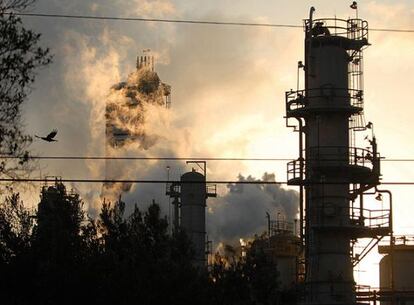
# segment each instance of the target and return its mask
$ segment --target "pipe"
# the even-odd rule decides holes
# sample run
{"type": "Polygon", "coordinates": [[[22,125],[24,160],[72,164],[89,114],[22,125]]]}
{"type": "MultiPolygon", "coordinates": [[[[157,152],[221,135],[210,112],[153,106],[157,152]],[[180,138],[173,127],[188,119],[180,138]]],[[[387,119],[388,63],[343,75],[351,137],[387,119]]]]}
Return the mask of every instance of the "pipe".
{"type": "MultiPolygon", "coordinates": [[[[392,195],[391,191],[387,190],[379,190],[376,186],[375,188],[376,192],[381,193],[385,193],[389,195],[390,201],[390,206],[389,225],[391,230],[390,235],[390,246],[391,266],[391,291],[394,292],[395,287],[394,274],[394,244],[395,242],[393,232],[393,210],[392,195]]],[[[391,305],[395,305],[394,298],[394,294],[393,292],[392,294],[391,301],[391,305]]]]}
{"type": "MultiPolygon", "coordinates": [[[[304,164],[303,151],[303,123],[302,119],[298,118],[295,118],[298,120],[299,126],[299,151],[300,171],[300,180],[303,181],[304,164]]],[[[303,223],[304,219],[303,204],[303,185],[300,185],[299,191],[299,195],[300,223],[300,238],[303,246],[304,242],[304,237],[303,230],[304,228],[303,223]]]]}
{"type": "Polygon", "coordinates": [[[270,224],[270,215],[267,211],[266,213],[267,222],[268,228],[268,236],[270,239],[270,229],[271,231],[270,224]]]}

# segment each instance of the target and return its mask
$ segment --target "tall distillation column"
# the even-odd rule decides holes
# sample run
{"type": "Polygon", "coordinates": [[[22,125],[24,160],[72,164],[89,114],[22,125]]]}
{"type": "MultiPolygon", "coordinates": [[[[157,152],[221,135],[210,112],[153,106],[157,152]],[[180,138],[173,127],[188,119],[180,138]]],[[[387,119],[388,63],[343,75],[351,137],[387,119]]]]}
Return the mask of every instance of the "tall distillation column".
{"type": "Polygon", "coordinates": [[[305,64],[299,63],[299,68],[305,69],[305,89],[286,92],[286,119],[295,118],[299,122],[300,146],[300,159],[288,163],[288,181],[290,185],[299,185],[301,189],[301,217],[304,224],[301,234],[305,243],[305,261],[306,265],[305,290],[305,304],[356,304],[351,241],[361,237],[372,237],[387,233],[386,229],[380,232],[371,230],[365,222],[362,197],[365,191],[379,184],[379,156],[376,150],[375,138],[371,140],[372,150],[352,147],[355,130],[362,130],[366,128],[363,117],[362,64],[362,49],[368,45],[368,22],[358,19],[313,19],[314,8],[311,8],[310,18],[305,21],[305,64]],[[356,197],[361,197],[359,207],[353,207],[356,197]]]}

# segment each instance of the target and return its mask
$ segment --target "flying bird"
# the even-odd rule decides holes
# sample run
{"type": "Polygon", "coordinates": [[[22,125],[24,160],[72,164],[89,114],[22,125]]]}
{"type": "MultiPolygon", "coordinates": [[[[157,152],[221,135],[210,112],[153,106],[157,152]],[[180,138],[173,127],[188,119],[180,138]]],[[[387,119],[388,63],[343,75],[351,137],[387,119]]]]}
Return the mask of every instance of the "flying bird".
{"type": "Polygon", "coordinates": [[[53,138],[55,137],[58,131],[56,130],[58,129],[53,129],[55,130],[51,130],[53,131],[51,132],[45,137],[41,137],[37,135],[34,136],[38,138],[39,138],[48,142],[58,141],[57,140],[53,138]]]}

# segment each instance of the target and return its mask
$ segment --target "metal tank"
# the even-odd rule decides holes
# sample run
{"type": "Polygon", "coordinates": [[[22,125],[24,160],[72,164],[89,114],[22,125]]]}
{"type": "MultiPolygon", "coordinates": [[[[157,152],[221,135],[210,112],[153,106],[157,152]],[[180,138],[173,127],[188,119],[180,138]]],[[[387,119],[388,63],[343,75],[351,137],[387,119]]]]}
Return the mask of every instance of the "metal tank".
{"type": "Polygon", "coordinates": [[[180,224],[181,228],[185,230],[189,237],[193,245],[194,253],[194,264],[200,267],[204,266],[206,261],[205,257],[206,241],[206,228],[205,213],[207,193],[205,176],[197,172],[193,169],[192,171],[186,173],[181,176],[181,202],[180,217],[181,215],[180,224]]]}
{"type": "Polygon", "coordinates": [[[302,281],[300,275],[303,271],[299,262],[301,260],[300,241],[299,237],[294,232],[294,223],[282,219],[270,220],[270,214],[267,213],[268,221],[268,230],[266,238],[258,238],[253,241],[252,246],[252,250],[261,251],[271,260],[276,263],[278,274],[277,280],[281,289],[289,289],[294,287],[297,283],[302,281]]]}
{"type": "Polygon", "coordinates": [[[379,265],[380,271],[380,289],[379,294],[381,301],[381,305],[414,305],[414,238],[405,236],[397,238],[395,244],[381,245],[378,248],[379,254],[386,254],[381,260],[379,265]]]}

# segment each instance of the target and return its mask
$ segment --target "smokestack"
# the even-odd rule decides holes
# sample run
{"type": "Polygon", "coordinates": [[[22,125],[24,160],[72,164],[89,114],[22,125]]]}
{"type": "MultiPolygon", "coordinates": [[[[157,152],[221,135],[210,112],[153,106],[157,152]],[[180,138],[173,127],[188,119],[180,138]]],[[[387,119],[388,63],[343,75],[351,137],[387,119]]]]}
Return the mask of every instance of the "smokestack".
{"type": "Polygon", "coordinates": [[[198,267],[204,267],[206,262],[205,257],[206,237],[205,211],[207,194],[206,193],[206,183],[205,176],[197,172],[193,169],[192,171],[186,173],[181,176],[181,228],[185,230],[191,241],[195,252],[194,261],[194,265],[198,267]]]}

